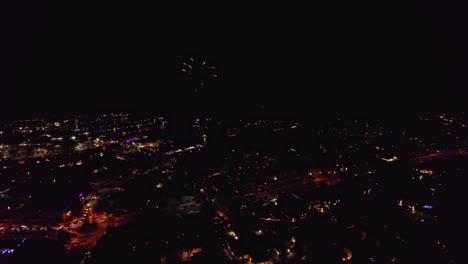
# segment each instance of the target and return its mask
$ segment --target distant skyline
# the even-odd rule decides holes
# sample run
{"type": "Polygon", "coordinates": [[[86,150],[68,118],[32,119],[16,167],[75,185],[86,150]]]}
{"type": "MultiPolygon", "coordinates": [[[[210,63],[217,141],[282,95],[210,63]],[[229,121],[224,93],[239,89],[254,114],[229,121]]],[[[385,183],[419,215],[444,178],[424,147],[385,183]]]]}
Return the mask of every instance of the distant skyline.
{"type": "Polygon", "coordinates": [[[440,108],[463,109],[462,88],[466,88],[467,56],[468,41],[463,29],[463,17],[458,7],[450,3],[442,7],[430,2],[419,1],[386,6],[377,4],[362,6],[355,4],[338,7],[324,6],[312,10],[297,8],[281,8],[220,11],[204,9],[179,10],[170,17],[175,23],[160,24],[145,10],[118,7],[101,13],[103,6],[91,11],[84,7],[73,9],[67,13],[60,13],[50,7],[36,3],[29,8],[18,8],[17,24],[8,31],[9,40],[4,50],[10,51],[3,62],[7,76],[1,84],[5,89],[1,116],[8,114],[38,112],[66,112],[120,109],[137,109],[153,111],[179,111],[180,94],[186,89],[176,71],[180,58],[195,52],[217,63],[221,76],[204,102],[209,111],[246,112],[263,105],[272,111],[303,114],[309,111],[340,112],[356,111],[397,112],[430,110],[440,108]]]}

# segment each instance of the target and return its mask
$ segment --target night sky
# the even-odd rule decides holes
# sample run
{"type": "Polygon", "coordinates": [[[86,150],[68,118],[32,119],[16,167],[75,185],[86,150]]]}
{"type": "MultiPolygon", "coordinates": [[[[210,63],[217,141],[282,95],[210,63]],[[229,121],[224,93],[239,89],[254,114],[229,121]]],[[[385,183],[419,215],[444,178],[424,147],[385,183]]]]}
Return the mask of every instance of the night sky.
{"type": "Polygon", "coordinates": [[[443,6],[430,1],[399,1],[386,4],[367,2],[340,4],[336,3],[304,6],[281,5],[277,6],[187,6],[169,9],[163,6],[109,5],[86,6],[78,2],[61,7],[32,1],[17,7],[5,18],[2,67],[5,75],[1,80],[3,98],[1,107],[2,117],[33,113],[64,112],[92,112],[96,110],[135,109],[154,111],[165,111],[179,108],[180,95],[188,89],[177,70],[182,57],[193,54],[208,60],[217,66],[221,78],[210,84],[208,96],[202,101],[212,110],[232,112],[248,112],[262,105],[269,111],[284,113],[337,112],[359,111],[376,113],[385,112],[427,111],[446,107],[463,108],[463,91],[467,86],[468,39],[463,29],[466,22],[461,7],[444,0],[443,6]]]}

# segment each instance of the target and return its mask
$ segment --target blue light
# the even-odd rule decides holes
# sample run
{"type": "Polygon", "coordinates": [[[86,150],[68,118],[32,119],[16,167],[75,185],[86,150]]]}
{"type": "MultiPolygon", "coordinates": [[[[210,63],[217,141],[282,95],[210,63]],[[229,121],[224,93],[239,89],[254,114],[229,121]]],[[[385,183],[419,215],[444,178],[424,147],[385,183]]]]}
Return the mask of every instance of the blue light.
{"type": "Polygon", "coordinates": [[[14,251],[14,249],[4,248],[6,249],[2,249],[1,252],[3,254],[13,253],[14,251]]]}
{"type": "Polygon", "coordinates": [[[434,208],[430,205],[424,205],[423,208],[430,209],[434,208]]]}

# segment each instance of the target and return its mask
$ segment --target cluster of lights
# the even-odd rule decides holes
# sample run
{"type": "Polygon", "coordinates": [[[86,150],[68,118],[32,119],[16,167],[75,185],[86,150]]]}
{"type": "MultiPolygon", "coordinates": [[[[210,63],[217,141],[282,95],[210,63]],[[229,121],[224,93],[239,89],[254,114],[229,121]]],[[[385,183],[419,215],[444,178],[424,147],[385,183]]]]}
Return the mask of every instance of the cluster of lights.
{"type": "Polygon", "coordinates": [[[14,252],[14,249],[6,248],[2,249],[0,252],[3,254],[1,255],[5,254],[9,254],[14,252]]]}
{"type": "Polygon", "coordinates": [[[397,156],[393,156],[392,158],[383,158],[381,159],[387,162],[393,162],[399,159],[398,158],[397,156]]]}

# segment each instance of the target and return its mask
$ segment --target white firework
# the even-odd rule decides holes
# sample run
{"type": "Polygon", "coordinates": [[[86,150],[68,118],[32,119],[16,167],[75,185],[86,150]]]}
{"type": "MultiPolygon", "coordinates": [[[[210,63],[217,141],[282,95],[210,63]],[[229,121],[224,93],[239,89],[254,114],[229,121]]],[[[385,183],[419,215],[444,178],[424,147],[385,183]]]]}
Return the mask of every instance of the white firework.
{"type": "Polygon", "coordinates": [[[204,86],[208,83],[210,79],[219,77],[216,71],[216,67],[210,64],[208,61],[191,57],[189,57],[181,63],[181,71],[193,80],[196,84],[195,92],[198,92],[198,88],[204,86]]]}

